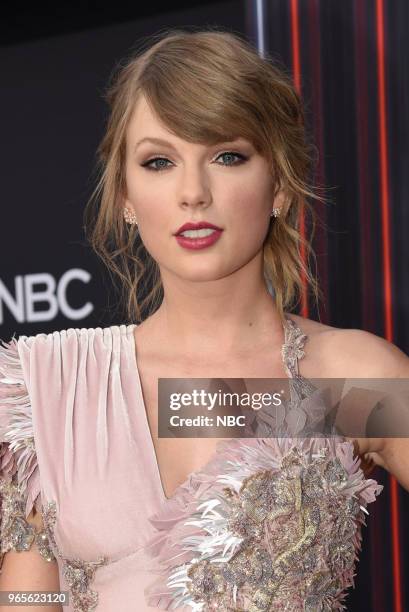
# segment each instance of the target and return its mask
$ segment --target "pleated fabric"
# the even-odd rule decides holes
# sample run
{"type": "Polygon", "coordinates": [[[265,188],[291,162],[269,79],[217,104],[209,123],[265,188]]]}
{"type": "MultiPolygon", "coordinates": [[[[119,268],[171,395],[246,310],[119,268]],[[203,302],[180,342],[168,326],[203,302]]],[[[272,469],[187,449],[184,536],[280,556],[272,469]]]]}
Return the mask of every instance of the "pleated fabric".
{"type": "MultiPolygon", "coordinates": [[[[97,609],[106,612],[121,610],[151,610],[145,604],[144,589],[151,579],[149,572],[145,571],[143,548],[154,530],[147,518],[158,509],[164,497],[145,410],[135,354],[134,325],[121,325],[104,328],[70,329],[14,338],[0,348],[0,476],[18,483],[25,500],[25,517],[35,507],[39,513],[47,502],[54,502],[56,507],[55,540],[61,555],[58,559],[61,590],[70,590],[64,577],[66,565],[74,558],[87,564],[105,556],[107,563],[98,567],[88,587],[99,596],[97,609]]],[[[67,611],[89,608],[75,608],[72,602],[67,611]]]]}

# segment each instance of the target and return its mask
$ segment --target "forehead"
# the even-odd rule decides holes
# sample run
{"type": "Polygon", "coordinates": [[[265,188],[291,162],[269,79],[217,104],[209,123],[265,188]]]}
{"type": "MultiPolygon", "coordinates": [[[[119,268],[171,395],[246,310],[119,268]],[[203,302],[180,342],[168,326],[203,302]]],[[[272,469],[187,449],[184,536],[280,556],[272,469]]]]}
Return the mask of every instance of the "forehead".
{"type": "MultiPolygon", "coordinates": [[[[146,98],[142,95],[136,102],[128,125],[127,134],[128,145],[134,150],[140,147],[146,147],[150,144],[167,145],[176,147],[181,146],[207,146],[189,142],[178,136],[167,127],[147,102],[146,98]]],[[[220,139],[219,143],[233,143],[245,145],[251,145],[245,138],[238,136],[232,139],[220,139]]]]}
{"type": "Polygon", "coordinates": [[[174,135],[160,119],[147,102],[144,96],[141,96],[136,103],[128,125],[127,134],[129,144],[134,148],[136,143],[148,137],[163,139],[168,141],[173,140],[183,142],[183,140],[174,135]]]}

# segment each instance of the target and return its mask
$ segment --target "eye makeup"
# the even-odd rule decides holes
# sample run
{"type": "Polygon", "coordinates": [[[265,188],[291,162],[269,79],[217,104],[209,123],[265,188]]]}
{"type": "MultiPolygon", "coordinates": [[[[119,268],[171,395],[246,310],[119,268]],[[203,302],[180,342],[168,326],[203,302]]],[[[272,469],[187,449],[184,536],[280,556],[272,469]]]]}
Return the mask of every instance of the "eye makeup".
{"type": "MultiPolygon", "coordinates": [[[[237,159],[235,162],[226,164],[217,164],[223,166],[230,167],[234,167],[242,164],[246,162],[249,158],[245,155],[236,151],[227,150],[217,155],[216,160],[220,157],[227,156],[236,157],[237,159]]],[[[167,157],[163,156],[155,156],[140,164],[140,165],[148,170],[157,172],[165,170],[171,166],[162,166],[162,168],[155,167],[150,165],[159,161],[170,161],[167,157]]]]}

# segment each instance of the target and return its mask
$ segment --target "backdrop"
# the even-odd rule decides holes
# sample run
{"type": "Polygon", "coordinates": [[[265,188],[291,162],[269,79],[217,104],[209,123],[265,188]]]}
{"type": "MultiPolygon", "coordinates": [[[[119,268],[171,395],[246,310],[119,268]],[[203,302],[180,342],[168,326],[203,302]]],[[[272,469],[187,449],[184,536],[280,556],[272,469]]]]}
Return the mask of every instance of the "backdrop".
{"type": "MultiPolygon", "coordinates": [[[[404,0],[285,0],[214,2],[166,13],[157,5],[157,14],[138,18],[138,10],[121,16],[122,24],[103,12],[83,14],[82,30],[78,20],[53,23],[51,16],[38,29],[10,28],[10,37],[0,51],[2,81],[1,112],[3,144],[0,153],[2,177],[2,229],[0,245],[0,339],[9,340],[13,334],[32,334],[72,327],[102,327],[124,321],[107,274],[85,243],[82,231],[82,211],[94,184],[95,151],[103,132],[107,109],[102,100],[102,92],[117,61],[129,54],[141,37],[146,37],[164,27],[217,24],[246,35],[262,54],[269,51],[291,75],[305,105],[309,132],[319,151],[316,181],[329,187],[330,203],[315,205],[326,229],[318,229],[314,244],[318,259],[318,272],[325,299],[319,315],[305,298],[299,313],[338,327],[365,329],[390,340],[409,353],[409,280],[407,275],[409,214],[407,205],[408,177],[407,119],[409,102],[408,79],[409,4],[404,0]]],[[[347,610],[402,611],[409,608],[407,581],[409,538],[406,516],[409,509],[409,496],[388,475],[377,469],[373,476],[386,487],[376,504],[371,505],[355,589],[347,597],[347,610]]]]}

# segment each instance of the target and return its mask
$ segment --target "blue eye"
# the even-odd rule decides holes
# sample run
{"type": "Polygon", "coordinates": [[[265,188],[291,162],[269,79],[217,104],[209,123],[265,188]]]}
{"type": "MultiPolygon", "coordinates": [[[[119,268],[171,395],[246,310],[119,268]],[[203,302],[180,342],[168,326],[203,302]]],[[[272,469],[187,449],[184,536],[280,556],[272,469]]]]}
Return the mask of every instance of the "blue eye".
{"type": "Polygon", "coordinates": [[[231,151],[227,151],[222,153],[217,157],[222,157],[227,156],[240,158],[238,159],[240,160],[233,163],[223,164],[224,165],[232,166],[233,165],[238,165],[247,161],[247,157],[243,156],[243,155],[236,152],[231,151]]]}
{"type": "Polygon", "coordinates": [[[170,161],[166,158],[161,157],[157,157],[143,163],[141,167],[145,167],[150,170],[157,171],[161,171],[169,167],[165,165],[161,165],[161,167],[155,167],[150,165],[159,161],[170,161]]]}
{"type": "MultiPolygon", "coordinates": [[[[169,162],[170,160],[164,157],[155,157],[141,164],[141,166],[146,168],[146,169],[158,172],[165,170],[169,167],[166,163],[164,164],[162,163],[157,166],[153,166],[158,162],[169,162]]],[[[227,156],[231,158],[234,157],[238,158],[238,161],[234,161],[231,163],[220,164],[222,165],[231,166],[235,166],[245,162],[248,158],[241,154],[236,152],[231,151],[227,151],[220,154],[217,158],[227,156]]]]}

